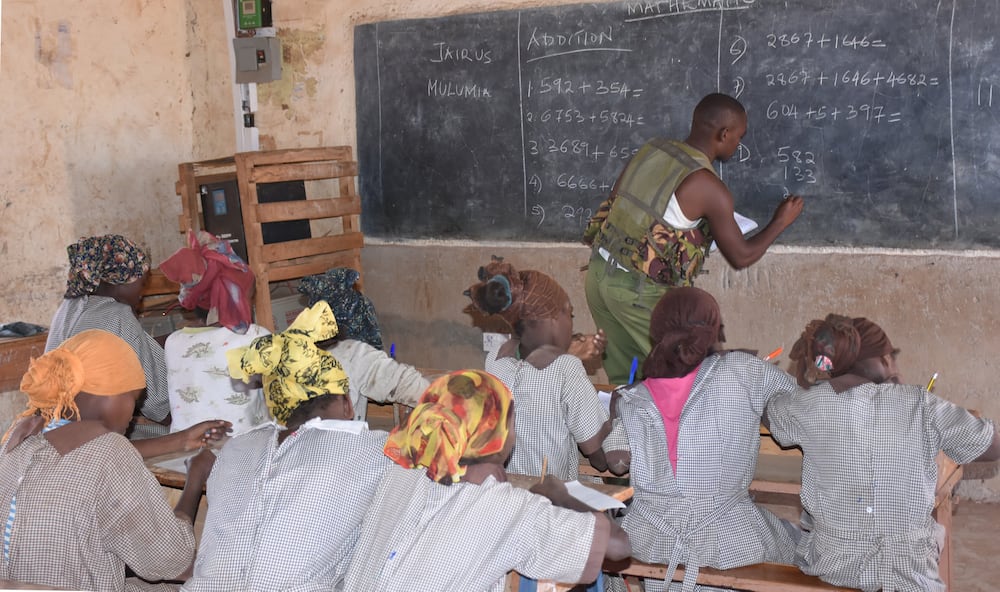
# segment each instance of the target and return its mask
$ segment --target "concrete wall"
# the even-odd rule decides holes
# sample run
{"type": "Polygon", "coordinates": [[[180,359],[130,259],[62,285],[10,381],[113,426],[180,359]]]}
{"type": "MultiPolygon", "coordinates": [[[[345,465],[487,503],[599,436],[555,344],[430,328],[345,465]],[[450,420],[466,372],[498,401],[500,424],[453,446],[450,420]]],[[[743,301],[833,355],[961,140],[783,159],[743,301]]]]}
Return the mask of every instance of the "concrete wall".
{"type": "MultiPolygon", "coordinates": [[[[900,368],[906,381],[924,385],[934,372],[940,373],[935,392],[959,405],[979,410],[984,416],[1000,419],[996,364],[992,357],[1000,350],[1000,252],[926,252],[838,249],[806,249],[776,246],[752,268],[734,272],[719,255],[711,258],[697,285],[713,294],[720,301],[729,347],[745,347],[767,352],[784,345],[780,365],[787,368],[787,354],[807,322],[831,312],[868,317],[881,324],[901,351],[900,368]]],[[[435,368],[481,367],[484,357],[478,319],[465,312],[469,300],[461,293],[475,281],[477,267],[488,262],[491,255],[502,255],[518,268],[543,270],[554,276],[571,295],[578,330],[593,331],[583,289],[584,272],[578,271],[590,258],[587,247],[565,244],[485,244],[425,241],[403,242],[369,241],[363,253],[365,292],[373,299],[384,329],[383,340],[396,343],[397,357],[419,366],[435,368]]],[[[961,495],[974,499],[1000,500],[1000,478],[963,482],[961,495]]]]}
{"type": "MultiPolygon", "coordinates": [[[[48,323],[64,289],[65,246],[82,235],[115,231],[145,243],[157,263],[182,244],[175,219],[180,210],[174,191],[177,162],[229,155],[233,150],[231,78],[222,0],[93,0],[83,3],[22,0],[4,2],[0,70],[0,255],[0,319],[48,323]]],[[[878,250],[813,250],[776,247],[749,271],[733,272],[719,256],[711,259],[699,285],[716,295],[722,307],[730,344],[770,350],[778,345],[791,346],[805,322],[831,311],[868,316],[881,323],[903,351],[902,370],[917,383],[940,371],[939,394],[1000,419],[1000,403],[994,393],[1000,275],[1000,252],[894,252],[878,250]]],[[[462,293],[491,254],[504,255],[516,265],[549,271],[571,292],[579,330],[593,330],[581,288],[587,249],[569,244],[400,243],[371,241],[363,256],[366,290],[380,311],[387,342],[396,342],[398,357],[424,367],[478,366],[482,361],[480,332],[464,309],[467,303],[462,293]]],[[[355,144],[356,130],[353,61],[353,26],[363,22],[568,3],[564,1],[394,0],[302,0],[274,3],[275,24],[284,47],[284,79],[259,86],[260,107],[257,116],[263,149],[355,144]]],[[[965,496],[1000,500],[1000,479],[962,485],[965,496]]],[[[18,395],[5,395],[12,412],[18,395]]]]}
{"type": "Polygon", "coordinates": [[[232,119],[232,98],[222,1],[133,0],[129,1],[53,2],[25,0],[3,3],[0,73],[0,230],[0,322],[24,320],[47,325],[65,288],[66,246],[83,236],[114,232],[129,236],[147,248],[158,263],[182,244],[176,221],[181,207],[174,191],[178,162],[233,153],[235,141],[232,119]]]}

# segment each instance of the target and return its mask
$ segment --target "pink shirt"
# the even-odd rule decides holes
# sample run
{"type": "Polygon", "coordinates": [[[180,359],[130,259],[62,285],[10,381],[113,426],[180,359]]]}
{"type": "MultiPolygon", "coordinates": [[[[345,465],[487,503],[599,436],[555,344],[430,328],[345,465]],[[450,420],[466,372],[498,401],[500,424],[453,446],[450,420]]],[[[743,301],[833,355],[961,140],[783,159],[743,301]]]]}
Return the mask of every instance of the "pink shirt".
{"type": "Polygon", "coordinates": [[[700,366],[700,364],[686,376],[673,378],[650,378],[645,380],[644,384],[651,394],[653,400],[663,419],[670,461],[674,473],[676,476],[677,458],[677,447],[680,415],[685,404],[688,399],[700,366]]]}

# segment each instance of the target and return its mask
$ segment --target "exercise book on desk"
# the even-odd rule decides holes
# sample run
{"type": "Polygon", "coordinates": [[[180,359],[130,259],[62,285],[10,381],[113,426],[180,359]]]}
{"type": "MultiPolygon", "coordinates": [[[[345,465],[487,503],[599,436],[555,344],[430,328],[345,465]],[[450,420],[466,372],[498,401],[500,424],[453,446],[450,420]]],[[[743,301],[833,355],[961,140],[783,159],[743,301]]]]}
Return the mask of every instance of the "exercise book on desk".
{"type": "Polygon", "coordinates": [[[625,504],[614,498],[584,485],[578,481],[571,481],[565,483],[568,493],[581,502],[594,509],[600,511],[615,509],[626,508],[625,504]]]}

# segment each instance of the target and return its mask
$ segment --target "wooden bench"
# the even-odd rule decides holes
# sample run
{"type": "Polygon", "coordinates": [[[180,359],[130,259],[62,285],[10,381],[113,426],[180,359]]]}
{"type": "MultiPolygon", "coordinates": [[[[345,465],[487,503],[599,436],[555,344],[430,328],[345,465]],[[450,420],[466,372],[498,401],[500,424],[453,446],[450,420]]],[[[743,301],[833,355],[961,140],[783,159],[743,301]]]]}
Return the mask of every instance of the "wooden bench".
{"type": "MultiPolygon", "coordinates": [[[[763,563],[725,570],[720,570],[704,567],[699,570],[697,583],[703,585],[733,588],[740,590],[774,592],[805,592],[818,590],[831,591],[845,591],[854,589],[840,587],[825,583],[817,577],[804,574],[796,566],[772,563],[763,563]]],[[[630,583],[637,578],[653,578],[661,580],[665,578],[667,566],[662,564],[651,564],[632,559],[621,564],[605,563],[604,572],[622,576],[630,583]]],[[[683,581],[684,573],[683,567],[678,567],[671,580],[678,582],[683,581]]]]}

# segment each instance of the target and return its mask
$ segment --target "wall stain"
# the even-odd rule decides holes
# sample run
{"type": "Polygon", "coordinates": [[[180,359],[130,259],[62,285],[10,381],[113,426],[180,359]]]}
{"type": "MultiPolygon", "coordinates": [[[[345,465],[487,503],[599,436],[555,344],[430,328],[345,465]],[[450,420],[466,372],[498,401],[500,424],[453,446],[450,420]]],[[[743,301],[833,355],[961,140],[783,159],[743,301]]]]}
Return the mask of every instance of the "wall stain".
{"type": "Polygon", "coordinates": [[[50,35],[44,34],[42,24],[36,19],[35,28],[35,57],[36,61],[46,67],[50,76],[48,80],[39,80],[39,87],[46,88],[52,88],[52,82],[67,89],[73,89],[73,78],[70,66],[70,61],[74,55],[72,38],[69,22],[60,20],[57,25],[57,30],[54,41],[50,35]]]}
{"type": "Polygon", "coordinates": [[[282,112],[289,121],[295,117],[295,103],[303,99],[315,97],[318,87],[318,79],[310,74],[310,66],[322,64],[326,39],[325,34],[321,26],[311,30],[306,30],[282,28],[278,29],[278,37],[281,41],[282,49],[282,79],[258,85],[258,103],[269,105],[282,112]]]}

